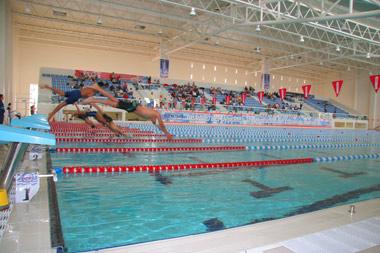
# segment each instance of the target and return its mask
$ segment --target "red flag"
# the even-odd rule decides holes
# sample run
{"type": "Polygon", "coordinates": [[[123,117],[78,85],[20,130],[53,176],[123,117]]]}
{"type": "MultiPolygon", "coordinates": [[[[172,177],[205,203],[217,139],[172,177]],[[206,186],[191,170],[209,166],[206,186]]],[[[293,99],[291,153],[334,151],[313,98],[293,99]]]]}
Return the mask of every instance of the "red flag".
{"type": "Polygon", "coordinates": [[[279,90],[279,94],[281,99],[282,99],[283,101],[286,96],[286,88],[280,88],[279,90]]]}
{"type": "Polygon", "coordinates": [[[341,90],[343,84],[343,80],[335,80],[337,81],[333,81],[332,84],[336,97],[338,96],[341,90]]]}
{"type": "Polygon", "coordinates": [[[225,102],[228,106],[230,103],[230,95],[226,95],[225,100],[225,102]]]}
{"type": "Polygon", "coordinates": [[[372,75],[371,74],[370,79],[372,83],[372,85],[376,93],[379,91],[380,87],[380,75],[372,75]]]}
{"type": "Polygon", "coordinates": [[[245,92],[244,91],[241,95],[242,103],[245,104],[246,100],[246,96],[247,96],[245,92]]]}
{"type": "Polygon", "coordinates": [[[257,94],[260,104],[262,104],[263,99],[264,95],[264,91],[259,91],[261,92],[257,92],[257,94]]]}
{"type": "Polygon", "coordinates": [[[212,104],[215,105],[216,105],[217,100],[216,97],[217,96],[213,96],[212,100],[212,104]]]}
{"type": "Polygon", "coordinates": [[[206,98],[205,97],[201,97],[201,105],[205,105],[206,102],[206,98]]]}
{"type": "Polygon", "coordinates": [[[310,94],[311,86],[310,84],[306,85],[303,85],[302,88],[304,94],[304,98],[307,99],[309,94],[310,94]]]}

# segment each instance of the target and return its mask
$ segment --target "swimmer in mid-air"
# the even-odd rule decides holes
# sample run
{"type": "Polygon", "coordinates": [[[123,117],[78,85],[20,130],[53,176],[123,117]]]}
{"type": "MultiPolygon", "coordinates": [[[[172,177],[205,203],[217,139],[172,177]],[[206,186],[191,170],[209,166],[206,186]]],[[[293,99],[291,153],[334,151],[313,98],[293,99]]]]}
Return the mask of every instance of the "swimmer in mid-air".
{"type": "Polygon", "coordinates": [[[118,135],[128,138],[132,137],[133,136],[129,133],[125,133],[114,123],[112,118],[105,113],[104,112],[98,105],[94,104],[92,104],[96,109],[98,111],[80,111],[80,110],[76,103],[74,104],[78,112],[73,115],[83,120],[94,129],[96,126],[89,118],[89,117],[93,117],[93,118],[104,126],[108,128],[112,131],[118,135]]]}
{"type": "Polygon", "coordinates": [[[97,90],[92,87],[94,86],[90,86],[79,89],[75,89],[70,91],[65,92],[57,88],[44,84],[39,86],[42,89],[49,89],[60,96],[63,96],[67,98],[67,99],[56,106],[53,111],[49,114],[48,119],[50,123],[53,119],[55,114],[61,109],[67,105],[76,103],[80,98],[87,98],[95,95],[97,91],[97,90]]]}
{"type": "Polygon", "coordinates": [[[92,87],[92,88],[106,97],[110,99],[104,100],[97,99],[93,97],[88,98],[82,101],[83,104],[90,104],[99,103],[110,106],[116,108],[122,109],[128,112],[133,112],[142,117],[151,121],[155,125],[165,134],[168,139],[172,139],[173,135],[168,132],[166,128],[159,112],[155,110],[146,107],[140,104],[136,101],[130,101],[125,99],[119,100],[107,92],[102,89],[99,85],[95,84],[92,87]]]}

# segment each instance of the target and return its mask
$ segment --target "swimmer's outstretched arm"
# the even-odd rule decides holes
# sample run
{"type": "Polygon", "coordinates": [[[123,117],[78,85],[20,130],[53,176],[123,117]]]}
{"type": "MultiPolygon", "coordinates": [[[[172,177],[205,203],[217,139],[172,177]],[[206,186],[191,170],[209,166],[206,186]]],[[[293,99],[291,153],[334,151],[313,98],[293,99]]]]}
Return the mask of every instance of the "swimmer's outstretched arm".
{"type": "Polygon", "coordinates": [[[98,92],[109,99],[110,100],[114,102],[118,102],[118,99],[113,96],[109,93],[104,90],[96,83],[95,83],[92,85],[88,87],[98,92]]]}
{"type": "Polygon", "coordinates": [[[57,88],[50,86],[46,84],[42,84],[38,86],[42,89],[47,89],[51,90],[55,93],[61,96],[65,96],[65,92],[57,88]]]}

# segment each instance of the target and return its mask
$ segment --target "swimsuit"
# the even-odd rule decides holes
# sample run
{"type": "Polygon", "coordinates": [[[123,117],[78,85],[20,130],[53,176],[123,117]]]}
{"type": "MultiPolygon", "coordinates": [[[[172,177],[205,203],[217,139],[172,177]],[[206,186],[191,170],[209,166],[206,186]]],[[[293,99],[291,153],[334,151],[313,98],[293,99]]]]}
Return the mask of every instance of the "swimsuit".
{"type": "Polygon", "coordinates": [[[117,108],[125,110],[128,112],[134,112],[139,104],[137,101],[121,100],[120,99],[117,105],[117,108]]]}
{"type": "Polygon", "coordinates": [[[65,99],[66,104],[74,104],[76,102],[82,97],[81,92],[79,89],[77,89],[70,91],[66,91],[65,93],[65,97],[67,97],[66,101],[65,99]]]}
{"type": "MultiPolygon", "coordinates": [[[[82,119],[83,120],[84,120],[89,117],[93,117],[96,118],[96,114],[99,112],[94,111],[90,111],[78,116],[78,118],[82,119]]],[[[102,114],[103,117],[107,123],[109,123],[113,121],[113,119],[111,117],[104,113],[105,114],[102,114]]]]}

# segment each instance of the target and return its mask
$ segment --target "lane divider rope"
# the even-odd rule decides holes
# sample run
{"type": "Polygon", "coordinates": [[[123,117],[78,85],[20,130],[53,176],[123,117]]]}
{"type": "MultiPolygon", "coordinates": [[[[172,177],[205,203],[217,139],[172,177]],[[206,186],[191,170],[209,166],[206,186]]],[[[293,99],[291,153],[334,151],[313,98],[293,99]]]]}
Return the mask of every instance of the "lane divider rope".
{"type": "Polygon", "coordinates": [[[50,150],[55,151],[59,153],[113,153],[118,152],[116,153],[139,152],[186,152],[193,151],[191,152],[202,151],[241,151],[246,150],[246,146],[213,146],[211,147],[153,147],[145,148],[147,147],[125,148],[58,148],[50,150]]]}
{"type": "MultiPolygon", "coordinates": [[[[89,132],[85,133],[77,133],[79,134],[73,133],[68,133],[70,134],[62,133],[52,133],[56,136],[65,137],[65,136],[69,136],[88,137],[104,137],[113,136],[116,134],[114,133],[96,133],[89,132]]],[[[146,133],[135,133],[131,132],[130,134],[134,136],[144,136],[157,137],[161,137],[166,135],[164,134],[146,133]]],[[[124,132],[122,133],[128,134],[128,132],[124,132]]]]}
{"type": "Polygon", "coordinates": [[[198,169],[235,168],[240,167],[257,167],[279,165],[297,164],[306,163],[312,163],[314,158],[299,158],[297,159],[266,160],[260,161],[236,162],[208,163],[192,164],[159,165],[127,166],[106,166],[84,167],[78,166],[74,167],[70,167],[56,168],[56,173],[73,174],[98,173],[126,172],[148,172],[171,171],[198,169]]]}
{"type": "Polygon", "coordinates": [[[374,153],[372,154],[359,154],[349,155],[337,156],[319,157],[314,158],[315,162],[326,162],[341,161],[349,160],[368,159],[376,159],[380,158],[380,154],[378,153],[374,153]]]}
{"type": "Polygon", "coordinates": [[[57,143],[58,142],[85,142],[106,143],[146,143],[150,142],[159,143],[164,143],[168,142],[173,143],[201,143],[203,139],[170,139],[172,140],[166,139],[102,139],[82,138],[56,138],[57,143]]]}
{"type": "Polygon", "coordinates": [[[74,147],[64,148],[53,148],[48,151],[62,153],[118,153],[141,152],[188,152],[211,151],[242,151],[249,150],[247,151],[270,150],[281,150],[304,149],[322,149],[320,148],[331,149],[344,148],[361,147],[380,146],[380,144],[318,144],[320,145],[312,144],[305,144],[301,145],[282,145],[272,146],[268,145],[254,146],[218,146],[196,147],[144,147],[122,148],[95,147],[87,148],[78,148],[74,147]]]}

